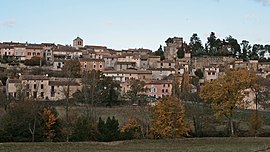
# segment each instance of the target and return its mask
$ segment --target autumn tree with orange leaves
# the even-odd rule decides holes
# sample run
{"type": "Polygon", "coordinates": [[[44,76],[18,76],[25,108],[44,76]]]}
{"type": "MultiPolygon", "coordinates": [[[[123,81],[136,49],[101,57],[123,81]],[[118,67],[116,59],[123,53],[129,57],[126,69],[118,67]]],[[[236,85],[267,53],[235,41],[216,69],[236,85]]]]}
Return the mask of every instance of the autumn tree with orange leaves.
{"type": "Polygon", "coordinates": [[[55,136],[56,133],[55,132],[54,127],[56,123],[57,119],[57,116],[53,113],[52,109],[48,108],[44,108],[41,114],[44,124],[44,129],[45,133],[44,134],[46,137],[48,141],[52,141],[52,140],[55,136]]]}
{"type": "Polygon", "coordinates": [[[239,108],[245,108],[248,103],[243,99],[249,94],[249,90],[254,84],[256,80],[256,76],[255,73],[246,69],[229,69],[225,71],[225,75],[220,77],[217,79],[206,83],[201,87],[200,96],[204,101],[209,103],[211,104],[211,108],[215,110],[215,115],[218,116],[224,116],[228,119],[229,123],[230,133],[232,137],[235,134],[233,120],[233,115],[236,109],[239,108]]]}
{"type": "Polygon", "coordinates": [[[189,127],[185,119],[185,111],[183,103],[177,98],[175,97],[170,97],[166,98],[163,98],[158,101],[157,104],[153,109],[152,114],[152,132],[154,136],[154,138],[170,138],[183,137],[188,135],[189,127]]]}

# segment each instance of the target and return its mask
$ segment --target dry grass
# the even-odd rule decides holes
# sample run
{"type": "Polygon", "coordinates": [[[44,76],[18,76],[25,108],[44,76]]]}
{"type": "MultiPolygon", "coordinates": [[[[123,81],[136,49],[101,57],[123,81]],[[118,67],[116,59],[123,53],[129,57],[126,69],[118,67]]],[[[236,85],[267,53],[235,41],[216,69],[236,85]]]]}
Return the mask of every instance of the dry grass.
{"type": "Polygon", "coordinates": [[[88,142],[66,143],[2,143],[0,146],[0,151],[25,152],[33,151],[34,152],[76,152],[97,151],[103,152],[134,151],[155,151],[178,152],[189,152],[226,152],[230,151],[239,152],[252,152],[256,151],[265,150],[270,147],[270,140],[267,138],[201,138],[199,139],[193,138],[191,139],[186,139],[164,140],[143,140],[123,141],[119,141],[107,143],[99,142],[88,142]]]}

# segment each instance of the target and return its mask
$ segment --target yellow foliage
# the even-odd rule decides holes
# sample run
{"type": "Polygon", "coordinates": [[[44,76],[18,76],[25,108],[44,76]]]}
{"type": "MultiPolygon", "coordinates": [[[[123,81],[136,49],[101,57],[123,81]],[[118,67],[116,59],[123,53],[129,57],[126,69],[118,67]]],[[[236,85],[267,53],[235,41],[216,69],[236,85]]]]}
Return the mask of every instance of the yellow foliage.
{"type": "Polygon", "coordinates": [[[136,139],[140,138],[142,131],[141,132],[141,127],[138,121],[135,117],[131,116],[127,119],[129,120],[125,123],[123,125],[120,130],[120,132],[124,133],[125,132],[131,132],[133,134],[133,138],[137,138],[136,139]]]}
{"type": "Polygon", "coordinates": [[[243,108],[248,104],[244,101],[244,97],[250,92],[245,89],[251,88],[254,84],[256,80],[256,76],[255,73],[246,69],[230,69],[225,71],[225,75],[220,77],[217,79],[210,82],[208,82],[203,86],[202,87],[200,92],[200,96],[205,102],[209,102],[211,103],[211,107],[216,111],[215,115],[218,116],[224,115],[228,117],[232,115],[234,109],[237,108],[243,108]]]}
{"type": "Polygon", "coordinates": [[[152,130],[155,137],[156,138],[167,138],[180,137],[187,136],[188,134],[189,128],[185,120],[185,112],[184,107],[181,101],[175,97],[167,97],[169,98],[160,99],[157,104],[154,108],[152,114],[152,130]]]}
{"type": "Polygon", "coordinates": [[[44,125],[46,131],[45,134],[46,135],[48,140],[51,140],[55,135],[55,130],[53,128],[56,123],[57,119],[57,118],[54,113],[53,113],[51,109],[47,108],[44,108],[42,114],[43,119],[45,124],[44,125]]]}

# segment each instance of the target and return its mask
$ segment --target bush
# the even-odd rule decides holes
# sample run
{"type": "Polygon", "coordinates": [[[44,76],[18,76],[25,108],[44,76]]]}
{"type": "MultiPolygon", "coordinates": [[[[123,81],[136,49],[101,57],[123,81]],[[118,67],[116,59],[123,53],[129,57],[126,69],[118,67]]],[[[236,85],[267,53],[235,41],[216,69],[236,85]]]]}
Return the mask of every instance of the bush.
{"type": "Polygon", "coordinates": [[[33,57],[29,60],[25,60],[25,65],[30,66],[39,66],[40,64],[42,65],[40,66],[45,65],[46,61],[43,59],[39,57],[35,56],[33,57]]]}
{"type": "Polygon", "coordinates": [[[100,117],[99,119],[97,127],[98,127],[97,129],[99,134],[98,137],[98,141],[107,142],[118,140],[119,140],[119,136],[120,134],[119,129],[119,125],[118,120],[115,119],[115,117],[112,117],[112,120],[109,116],[106,121],[107,122],[103,121],[100,117]]]}
{"type": "Polygon", "coordinates": [[[95,123],[92,118],[91,118],[84,116],[80,116],[75,123],[75,125],[73,129],[73,133],[71,137],[71,140],[74,141],[92,141],[96,140],[97,136],[96,124],[95,123]]]}
{"type": "Polygon", "coordinates": [[[134,139],[138,139],[142,138],[142,132],[141,127],[138,122],[138,120],[134,117],[129,117],[128,121],[125,123],[124,124],[121,128],[121,139],[126,140],[134,139]]]}

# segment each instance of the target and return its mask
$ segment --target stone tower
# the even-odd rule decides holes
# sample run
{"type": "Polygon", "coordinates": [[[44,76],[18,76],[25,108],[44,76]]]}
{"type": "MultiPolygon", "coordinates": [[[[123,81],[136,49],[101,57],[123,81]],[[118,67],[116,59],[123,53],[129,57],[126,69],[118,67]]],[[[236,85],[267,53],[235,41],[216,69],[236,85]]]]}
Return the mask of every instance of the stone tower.
{"type": "Polygon", "coordinates": [[[177,37],[173,37],[175,38],[169,38],[165,41],[167,46],[164,47],[164,51],[165,59],[168,60],[174,60],[178,57],[177,56],[178,49],[182,47],[183,42],[183,38],[177,37]]]}
{"type": "Polygon", "coordinates": [[[82,39],[79,37],[77,37],[77,38],[73,40],[73,47],[78,48],[84,47],[83,46],[83,39],[82,39]]]}

